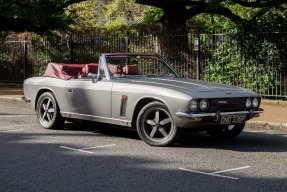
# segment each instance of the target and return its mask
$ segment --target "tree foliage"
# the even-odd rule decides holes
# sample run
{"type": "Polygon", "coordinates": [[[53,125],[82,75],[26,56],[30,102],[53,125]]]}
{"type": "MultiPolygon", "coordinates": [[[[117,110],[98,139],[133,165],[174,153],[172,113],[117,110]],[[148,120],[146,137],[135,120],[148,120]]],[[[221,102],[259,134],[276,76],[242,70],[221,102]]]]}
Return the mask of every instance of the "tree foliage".
{"type": "Polygon", "coordinates": [[[72,4],[77,3],[84,0],[7,0],[0,0],[0,31],[15,31],[19,32],[26,31],[45,32],[50,30],[67,28],[68,24],[72,22],[71,18],[67,16],[64,12],[64,8],[72,4]]]}
{"type": "MultiPolygon", "coordinates": [[[[208,65],[205,69],[205,80],[244,87],[245,87],[251,90],[255,90],[262,94],[268,94],[269,89],[274,89],[280,85],[280,72],[284,72],[286,68],[286,63],[282,58],[286,53],[286,38],[284,33],[270,34],[269,35],[258,33],[249,33],[245,34],[240,32],[234,31],[234,33],[222,35],[220,39],[224,39],[224,42],[219,43],[213,51],[212,58],[208,61],[208,65]]],[[[202,44],[209,44],[209,38],[202,38],[202,44]]]]}
{"type": "Polygon", "coordinates": [[[135,4],[134,0],[89,0],[69,6],[66,13],[74,18],[75,24],[71,26],[75,31],[79,32],[84,31],[91,31],[99,29],[99,28],[104,29],[113,29],[128,26],[133,24],[137,24],[142,22],[144,17],[144,11],[146,6],[138,4],[135,4]]]}
{"type": "Polygon", "coordinates": [[[89,0],[71,5],[66,8],[65,13],[75,21],[70,25],[70,26],[72,30],[80,32],[87,32],[100,27],[100,24],[101,18],[98,13],[101,10],[99,6],[99,2],[95,0],[89,0]]]}
{"type": "Polygon", "coordinates": [[[103,27],[110,28],[137,23],[144,21],[147,23],[159,21],[169,28],[172,29],[186,26],[187,21],[201,25],[206,22],[209,24],[213,22],[214,26],[219,23],[225,26],[231,26],[235,25],[247,28],[251,26],[265,26],[265,28],[272,26],[272,28],[285,26],[287,13],[286,14],[287,6],[286,0],[191,0],[91,0],[0,0],[0,31],[28,31],[43,32],[56,29],[66,29],[73,21],[77,22],[72,27],[86,30],[90,28],[103,27]],[[152,6],[155,8],[145,7],[141,5],[147,5],[152,6]],[[66,11],[65,10],[69,5],[74,5],[66,11]],[[84,3],[76,4],[80,2],[84,3]]]}

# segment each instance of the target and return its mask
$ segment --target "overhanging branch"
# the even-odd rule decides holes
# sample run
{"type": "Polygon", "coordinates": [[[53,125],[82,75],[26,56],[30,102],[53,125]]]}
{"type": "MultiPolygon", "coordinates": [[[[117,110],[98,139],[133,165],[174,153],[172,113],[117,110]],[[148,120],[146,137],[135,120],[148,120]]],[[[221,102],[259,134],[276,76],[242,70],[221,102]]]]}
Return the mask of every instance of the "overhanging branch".
{"type": "Polygon", "coordinates": [[[215,14],[224,16],[224,17],[228,18],[232,21],[237,24],[241,24],[247,21],[243,19],[242,18],[235,14],[230,10],[228,8],[222,7],[211,8],[206,5],[205,6],[195,7],[192,8],[187,10],[186,19],[188,19],[200,14],[207,13],[215,14]]]}
{"type": "Polygon", "coordinates": [[[231,2],[235,3],[242,6],[246,7],[259,8],[267,7],[271,8],[269,7],[279,6],[279,5],[287,3],[286,0],[261,0],[253,1],[249,2],[251,1],[239,0],[231,0],[231,2]]]}

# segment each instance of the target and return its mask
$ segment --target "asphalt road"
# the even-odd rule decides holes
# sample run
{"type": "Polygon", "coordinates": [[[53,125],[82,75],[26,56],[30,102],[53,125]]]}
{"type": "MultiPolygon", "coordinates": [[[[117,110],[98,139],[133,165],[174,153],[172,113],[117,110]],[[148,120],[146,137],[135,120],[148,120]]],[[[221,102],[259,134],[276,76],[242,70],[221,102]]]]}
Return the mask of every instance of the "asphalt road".
{"type": "Polygon", "coordinates": [[[94,124],[87,124],[69,123],[65,125],[63,130],[45,130],[38,125],[35,113],[29,109],[22,103],[14,101],[0,101],[0,192],[25,191],[132,191],[247,191],[287,191],[287,133],[282,131],[266,130],[258,128],[245,130],[239,137],[232,141],[226,142],[217,141],[204,134],[186,134],[181,142],[172,147],[151,147],[140,140],[136,132],[94,124]]]}

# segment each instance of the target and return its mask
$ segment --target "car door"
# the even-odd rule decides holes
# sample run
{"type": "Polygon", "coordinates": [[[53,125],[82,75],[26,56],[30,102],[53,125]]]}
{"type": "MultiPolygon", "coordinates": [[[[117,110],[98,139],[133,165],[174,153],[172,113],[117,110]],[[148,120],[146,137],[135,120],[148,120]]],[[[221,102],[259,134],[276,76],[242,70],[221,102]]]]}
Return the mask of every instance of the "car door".
{"type": "Polygon", "coordinates": [[[105,60],[102,56],[99,61],[99,65],[98,74],[96,79],[88,78],[72,79],[67,82],[66,89],[67,98],[69,102],[72,114],[73,113],[77,115],[73,117],[85,119],[90,120],[100,120],[104,118],[111,118],[111,113],[112,115],[111,108],[111,103],[112,89],[113,83],[108,77],[108,72],[107,68],[105,64],[105,60]]]}
{"type": "Polygon", "coordinates": [[[112,82],[108,80],[101,80],[94,82],[90,79],[72,79],[67,82],[66,88],[66,92],[70,107],[72,113],[75,113],[81,115],[89,116],[106,117],[111,117],[111,96],[112,82]]]}

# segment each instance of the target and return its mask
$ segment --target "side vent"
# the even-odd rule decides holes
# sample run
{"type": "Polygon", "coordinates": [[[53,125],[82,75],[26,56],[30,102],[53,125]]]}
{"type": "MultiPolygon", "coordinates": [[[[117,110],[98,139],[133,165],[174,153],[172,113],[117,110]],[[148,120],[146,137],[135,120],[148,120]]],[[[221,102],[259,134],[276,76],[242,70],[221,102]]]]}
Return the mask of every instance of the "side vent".
{"type": "Polygon", "coordinates": [[[122,95],[121,104],[120,112],[120,116],[123,116],[123,118],[126,114],[126,109],[128,98],[128,96],[126,95],[122,95]]]}

